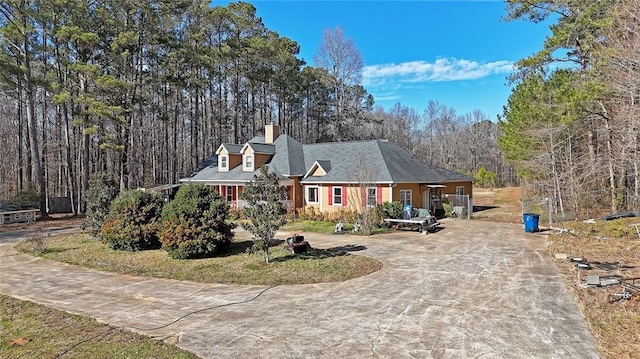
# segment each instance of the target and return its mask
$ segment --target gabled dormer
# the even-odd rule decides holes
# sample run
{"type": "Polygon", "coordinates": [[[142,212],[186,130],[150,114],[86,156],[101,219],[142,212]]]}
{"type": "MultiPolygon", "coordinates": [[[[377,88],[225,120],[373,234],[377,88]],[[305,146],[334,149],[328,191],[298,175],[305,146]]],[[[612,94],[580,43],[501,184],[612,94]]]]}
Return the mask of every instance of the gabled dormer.
{"type": "Polygon", "coordinates": [[[215,153],[218,157],[218,172],[226,172],[234,168],[242,163],[242,153],[241,155],[242,146],[234,144],[222,144],[215,153]]]}
{"type": "Polygon", "coordinates": [[[271,144],[257,143],[248,142],[243,146],[241,150],[243,171],[248,172],[252,172],[261,167],[268,162],[275,153],[275,145],[271,144]]]}
{"type": "Polygon", "coordinates": [[[313,164],[309,169],[305,175],[304,178],[311,177],[322,177],[326,175],[331,169],[331,163],[330,161],[322,160],[318,160],[313,163],[313,164]]]}

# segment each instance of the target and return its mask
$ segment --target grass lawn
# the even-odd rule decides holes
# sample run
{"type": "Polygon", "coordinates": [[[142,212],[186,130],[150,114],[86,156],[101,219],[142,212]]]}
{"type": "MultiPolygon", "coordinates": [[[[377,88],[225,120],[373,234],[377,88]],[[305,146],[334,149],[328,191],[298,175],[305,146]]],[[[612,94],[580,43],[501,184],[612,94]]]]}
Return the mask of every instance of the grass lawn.
{"type": "Polygon", "coordinates": [[[156,358],[198,358],[195,355],[163,342],[124,330],[97,323],[95,320],[52,309],[26,301],[19,300],[0,294],[0,357],[5,358],[156,358]]]}
{"type": "MultiPolygon", "coordinates": [[[[252,241],[239,239],[233,242],[231,252],[222,257],[191,260],[172,260],[164,250],[153,250],[137,252],[114,251],[110,249],[101,241],[90,239],[85,233],[71,236],[63,236],[49,239],[44,252],[36,254],[45,258],[100,270],[124,274],[213,283],[266,285],[297,284],[343,281],[369,274],[382,268],[382,263],[372,258],[350,254],[344,251],[328,249],[324,250],[316,249],[305,255],[295,255],[284,249],[282,244],[278,244],[270,249],[270,263],[266,264],[262,253],[249,254],[245,251],[252,245],[252,241]]],[[[32,248],[29,242],[24,242],[16,246],[19,251],[30,252],[32,248]]]]}

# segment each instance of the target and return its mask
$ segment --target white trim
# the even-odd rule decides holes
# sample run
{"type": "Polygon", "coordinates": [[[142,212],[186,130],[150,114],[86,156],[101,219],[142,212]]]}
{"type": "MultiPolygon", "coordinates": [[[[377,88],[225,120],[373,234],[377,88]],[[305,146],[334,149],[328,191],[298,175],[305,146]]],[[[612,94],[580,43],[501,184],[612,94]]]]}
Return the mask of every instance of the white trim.
{"type": "Polygon", "coordinates": [[[253,149],[251,150],[255,152],[252,147],[251,147],[249,143],[245,143],[241,149],[240,152],[241,154],[245,154],[244,153],[247,147],[253,149]]]}
{"type": "Polygon", "coordinates": [[[365,205],[368,207],[374,207],[377,205],[378,193],[377,194],[378,188],[376,187],[364,187],[366,188],[365,193],[365,205]],[[369,190],[372,189],[375,191],[374,205],[369,204],[369,190]]]}
{"type": "MultiPolygon", "coordinates": [[[[360,185],[363,183],[355,181],[348,181],[326,180],[312,180],[314,181],[306,180],[302,180],[301,183],[305,185],[320,184],[332,184],[339,183],[343,185],[360,185]]],[[[372,184],[379,185],[391,185],[395,184],[393,182],[385,181],[379,181],[372,184]]],[[[410,183],[414,183],[416,182],[412,182],[410,183]]]]}
{"type": "Polygon", "coordinates": [[[243,154],[243,171],[248,172],[250,172],[254,171],[255,165],[255,159],[254,154],[243,154]],[[251,167],[247,166],[247,159],[251,158],[251,167]]]}
{"type": "Polygon", "coordinates": [[[218,159],[218,163],[219,171],[223,172],[227,172],[229,169],[229,156],[227,155],[219,155],[218,159]],[[223,162],[222,164],[223,159],[225,161],[225,165],[223,167],[223,162]]]}
{"type": "Polygon", "coordinates": [[[326,170],[321,166],[317,160],[316,160],[309,169],[303,176],[303,179],[309,177],[318,167],[322,168],[326,173],[326,170]]]}
{"type": "Polygon", "coordinates": [[[321,191],[319,186],[305,186],[305,200],[306,204],[313,205],[321,204],[321,191]],[[312,203],[309,199],[309,189],[310,189],[315,187],[316,191],[316,201],[312,203]]]}
{"type": "Polygon", "coordinates": [[[337,206],[342,207],[344,203],[344,194],[343,187],[341,186],[333,186],[331,187],[332,193],[331,192],[332,200],[332,206],[337,206]],[[341,200],[337,205],[336,200],[335,190],[338,189],[339,189],[341,194],[339,196],[341,200]]]}
{"type": "Polygon", "coordinates": [[[389,186],[389,203],[392,203],[393,201],[393,187],[394,187],[391,183],[389,186]]]}

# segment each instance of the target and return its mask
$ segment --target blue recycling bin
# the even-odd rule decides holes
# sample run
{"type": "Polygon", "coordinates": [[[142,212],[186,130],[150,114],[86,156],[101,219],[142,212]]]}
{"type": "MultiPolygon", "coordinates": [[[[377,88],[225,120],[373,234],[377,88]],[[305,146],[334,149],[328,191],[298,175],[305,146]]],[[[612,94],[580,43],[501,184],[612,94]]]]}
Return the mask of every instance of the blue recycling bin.
{"type": "Polygon", "coordinates": [[[524,214],[523,215],[523,220],[524,224],[525,232],[530,233],[539,231],[539,220],[540,214],[526,213],[524,214]]]}

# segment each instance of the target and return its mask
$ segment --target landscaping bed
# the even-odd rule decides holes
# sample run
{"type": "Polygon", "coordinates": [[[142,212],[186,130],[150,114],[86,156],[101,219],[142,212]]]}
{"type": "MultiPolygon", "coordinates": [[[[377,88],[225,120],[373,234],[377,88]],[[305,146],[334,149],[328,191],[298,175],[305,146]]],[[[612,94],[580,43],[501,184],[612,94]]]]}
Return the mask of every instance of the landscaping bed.
{"type": "Polygon", "coordinates": [[[212,283],[266,285],[301,284],[343,281],[369,274],[382,268],[382,263],[372,258],[350,254],[344,251],[327,249],[314,249],[302,255],[293,254],[285,249],[283,243],[279,243],[270,249],[270,264],[265,264],[263,253],[248,253],[248,249],[252,246],[252,241],[237,239],[232,244],[231,251],[220,257],[188,260],[178,260],[170,258],[164,250],[151,250],[132,252],[111,250],[101,241],[89,238],[85,233],[48,239],[45,251],[34,251],[29,241],[18,244],[16,248],[21,251],[38,255],[48,259],[100,270],[124,274],[212,283]]]}

